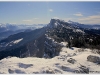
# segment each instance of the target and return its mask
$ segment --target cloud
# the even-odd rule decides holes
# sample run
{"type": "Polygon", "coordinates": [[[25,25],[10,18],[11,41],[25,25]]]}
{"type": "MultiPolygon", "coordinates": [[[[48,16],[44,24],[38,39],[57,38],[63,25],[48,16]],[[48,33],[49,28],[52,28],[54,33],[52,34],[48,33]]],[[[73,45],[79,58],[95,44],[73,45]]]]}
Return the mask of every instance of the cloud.
{"type": "Polygon", "coordinates": [[[34,18],[36,20],[40,18],[34,18]]]}
{"type": "Polygon", "coordinates": [[[100,15],[92,15],[94,16],[90,16],[83,18],[79,19],[81,20],[94,20],[99,19],[100,21],[100,15]]]}
{"type": "Polygon", "coordinates": [[[33,22],[31,21],[36,20],[40,18],[34,18],[32,19],[27,19],[29,20],[25,19],[27,20],[23,20],[21,21],[28,22],[33,22]]]}
{"type": "Polygon", "coordinates": [[[73,15],[77,16],[81,17],[79,16],[84,16],[80,13],[76,13],[78,14],[73,14],[73,15]]]}
{"type": "Polygon", "coordinates": [[[100,24],[100,15],[94,15],[85,17],[79,19],[79,21],[84,22],[88,24],[90,23],[91,24],[100,24]]]}
{"type": "Polygon", "coordinates": [[[49,9],[50,12],[53,12],[53,9],[49,9]]]}
{"type": "Polygon", "coordinates": [[[55,19],[60,19],[57,17],[52,17],[55,19]]]}
{"type": "Polygon", "coordinates": [[[64,18],[64,19],[66,22],[73,19],[74,18],[64,18]]]}
{"type": "Polygon", "coordinates": [[[16,23],[8,23],[11,24],[18,24],[16,23]]]}
{"type": "Polygon", "coordinates": [[[23,20],[21,21],[27,22],[31,22],[33,20],[23,20]]]}

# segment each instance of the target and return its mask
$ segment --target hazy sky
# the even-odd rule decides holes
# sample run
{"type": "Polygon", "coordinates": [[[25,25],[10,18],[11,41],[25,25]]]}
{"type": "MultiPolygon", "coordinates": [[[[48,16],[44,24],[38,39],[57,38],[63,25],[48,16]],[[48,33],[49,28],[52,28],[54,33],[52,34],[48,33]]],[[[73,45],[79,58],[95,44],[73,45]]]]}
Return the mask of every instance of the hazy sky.
{"type": "Polygon", "coordinates": [[[47,24],[49,23],[51,18],[58,18],[66,21],[70,20],[82,23],[89,24],[100,24],[100,2],[49,2],[45,1],[47,2],[0,2],[0,23],[8,23],[25,24],[47,24]]]}

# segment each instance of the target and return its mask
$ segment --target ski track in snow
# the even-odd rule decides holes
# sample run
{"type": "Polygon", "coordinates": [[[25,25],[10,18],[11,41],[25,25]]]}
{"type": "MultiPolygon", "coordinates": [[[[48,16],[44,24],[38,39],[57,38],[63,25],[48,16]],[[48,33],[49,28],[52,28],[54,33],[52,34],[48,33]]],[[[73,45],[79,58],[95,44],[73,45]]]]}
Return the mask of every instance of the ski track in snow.
{"type": "MultiPolygon", "coordinates": [[[[87,67],[87,69],[88,67],[90,71],[100,71],[100,65],[98,65],[95,63],[87,61],[87,56],[92,55],[100,57],[100,55],[92,53],[90,49],[84,49],[84,51],[80,52],[79,51],[80,48],[76,48],[74,47],[70,49],[71,48],[67,48],[64,46],[61,51],[59,55],[60,56],[55,56],[55,57],[50,59],[40,58],[33,57],[21,58],[13,57],[9,58],[5,58],[1,60],[0,61],[0,73],[3,74],[1,73],[8,74],[15,74],[13,73],[17,74],[15,73],[20,74],[45,74],[49,73],[62,74],[75,74],[74,70],[75,72],[75,70],[79,70],[80,65],[83,65],[87,67]],[[69,59],[72,58],[76,60],[77,61],[73,64],[66,61],[69,59]]],[[[63,44],[65,43],[63,42],[62,42],[63,44]]]]}

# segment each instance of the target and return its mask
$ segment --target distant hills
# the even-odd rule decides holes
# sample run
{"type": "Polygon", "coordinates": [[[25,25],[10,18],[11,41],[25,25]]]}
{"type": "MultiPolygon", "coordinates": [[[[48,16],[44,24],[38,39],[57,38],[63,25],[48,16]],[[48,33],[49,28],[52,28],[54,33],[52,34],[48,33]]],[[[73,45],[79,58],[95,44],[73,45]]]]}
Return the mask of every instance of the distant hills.
{"type": "Polygon", "coordinates": [[[1,40],[8,37],[8,36],[21,32],[28,31],[40,28],[44,26],[46,26],[46,24],[35,24],[29,25],[21,24],[17,25],[19,24],[13,24],[5,23],[7,24],[0,23],[0,40],[1,40]]]}

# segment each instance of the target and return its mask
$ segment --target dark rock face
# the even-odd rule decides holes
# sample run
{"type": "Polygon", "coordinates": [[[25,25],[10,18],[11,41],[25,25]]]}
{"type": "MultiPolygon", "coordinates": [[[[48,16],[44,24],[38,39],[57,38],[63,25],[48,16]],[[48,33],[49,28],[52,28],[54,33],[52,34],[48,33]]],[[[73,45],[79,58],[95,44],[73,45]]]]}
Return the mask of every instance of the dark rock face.
{"type": "Polygon", "coordinates": [[[100,63],[100,57],[91,55],[90,54],[87,58],[87,62],[88,61],[95,63],[100,63]]]}
{"type": "Polygon", "coordinates": [[[64,71],[68,71],[69,72],[74,70],[66,66],[61,66],[61,69],[64,71]]]}
{"type": "Polygon", "coordinates": [[[55,74],[55,71],[49,67],[44,67],[43,71],[42,72],[42,73],[47,74],[55,74]]]}
{"type": "Polygon", "coordinates": [[[83,74],[87,73],[85,74],[89,74],[89,68],[85,67],[87,66],[80,65],[79,70],[75,70],[74,72],[76,73],[83,74]]]}
{"type": "Polygon", "coordinates": [[[51,19],[51,20],[47,27],[45,35],[45,39],[44,46],[45,46],[44,53],[44,57],[49,58],[47,57],[51,58],[55,56],[59,55],[60,49],[61,51],[62,45],[55,39],[60,39],[60,38],[56,36],[55,31],[56,33],[57,29],[59,30],[58,26],[59,27],[60,26],[60,22],[62,22],[58,19],[51,19]]]}
{"type": "Polygon", "coordinates": [[[28,42],[27,49],[30,51],[26,51],[30,53],[30,56],[38,57],[42,58],[40,57],[43,57],[44,51],[45,46],[44,48],[45,35],[44,34],[37,39],[29,43],[28,42]]]}
{"type": "Polygon", "coordinates": [[[71,58],[66,61],[73,64],[77,61],[75,59],[71,58]]]}
{"type": "Polygon", "coordinates": [[[89,73],[89,69],[85,66],[82,65],[78,68],[80,68],[80,72],[83,73],[89,73]]]}
{"type": "Polygon", "coordinates": [[[59,53],[62,47],[60,44],[54,41],[52,40],[54,39],[48,38],[46,36],[45,40],[45,44],[44,42],[45,46],[45,52],[44,50],[45,54],[46,54],[50,57],[53,57],[59,55],[59,53]]]}

